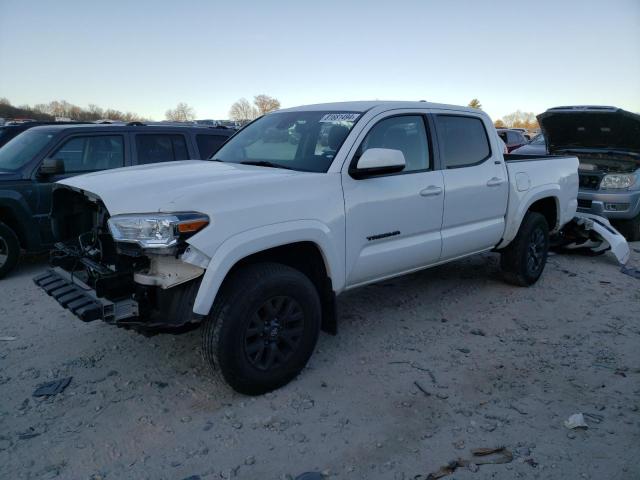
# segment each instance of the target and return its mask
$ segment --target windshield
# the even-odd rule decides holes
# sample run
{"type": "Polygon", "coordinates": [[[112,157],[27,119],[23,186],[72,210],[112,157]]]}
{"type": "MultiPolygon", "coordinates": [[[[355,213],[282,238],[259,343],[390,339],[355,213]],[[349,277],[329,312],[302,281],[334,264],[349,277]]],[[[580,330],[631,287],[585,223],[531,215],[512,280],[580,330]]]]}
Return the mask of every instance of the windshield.
{"type": "Polygon", "coordinates": [[[267,115],[250,124],[230,139],[214,156],[213,160],[227,162],[259,165],[313,172],[327,172],[337,152],[361,114],[356,112],[302,111],[280,112],[267,115]]]}
{"type": "Polygon", "coordinates": [[[28,162],[50,141],[54,134],[50,132],[45,131],[27,130],[14,138],[0,148],[0,170],[18,170],[28,162]]]}

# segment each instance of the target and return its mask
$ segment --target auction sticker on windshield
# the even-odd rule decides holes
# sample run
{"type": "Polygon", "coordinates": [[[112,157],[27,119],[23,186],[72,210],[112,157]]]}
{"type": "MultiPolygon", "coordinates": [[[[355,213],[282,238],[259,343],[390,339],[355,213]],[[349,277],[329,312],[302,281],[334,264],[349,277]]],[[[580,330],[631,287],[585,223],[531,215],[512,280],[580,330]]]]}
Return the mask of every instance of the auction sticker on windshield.
{"type": "Polygon", "coordinates": [[[330,122],[341,122],[339,121],[355,122],[360,115],[359,113],[330,113],[324,115],[320,120],[321,123],[330,122]]]}

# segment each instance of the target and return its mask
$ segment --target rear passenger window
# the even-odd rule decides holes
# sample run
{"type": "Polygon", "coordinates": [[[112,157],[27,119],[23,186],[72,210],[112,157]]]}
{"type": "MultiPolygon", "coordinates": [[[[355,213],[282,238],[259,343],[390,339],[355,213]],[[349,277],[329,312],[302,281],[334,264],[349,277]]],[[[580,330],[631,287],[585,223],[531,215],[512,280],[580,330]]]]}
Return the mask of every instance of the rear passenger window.
{"type": "Polygon", "coordinates": [[[486,131],[482,121],[478,118],[452,115],[436,115],[435,119],[438,132],[440,151],[446,168],[454,168],[468,166],[480,163],[490,157],[491,151],[486,131]]]}
{"type": "Polygon", "coordinates": [[[413,115],[411,116],[398,116],[385,119],[376,124],[369,132],[360,146],[358,152],[358,156],[371,148],[383,148],[399,150],[404,154],[406,165],[402,172],[422,171],[430,169],[429,149],[423,116],[413,115]]]}
{"type": "Polygon", "coordinates": [[[196,136],[196,140],[200,154],[200,159],[206,159],[210,158],[212,154],[216,152],[220,147],[229,137],[220,135],[212,135],[198,134],[196,136]]]}
{"type": "Polygon", "coordinates": [[[163,162],[188,159],[189,157],[184,136],[177,134],[137,134],[136,138],[137,164],[143,164],[163,162]]]}
{"type": "Polygon", "coordinates": [[[75,173],[86,172],[116,168],[124,166],[124,146],[123,137],[118,135],[103,135],[99,136],[81,136],[73,137],[65,142],[50,158],[62,160],[65,168],[65,173],[75,173]]]}

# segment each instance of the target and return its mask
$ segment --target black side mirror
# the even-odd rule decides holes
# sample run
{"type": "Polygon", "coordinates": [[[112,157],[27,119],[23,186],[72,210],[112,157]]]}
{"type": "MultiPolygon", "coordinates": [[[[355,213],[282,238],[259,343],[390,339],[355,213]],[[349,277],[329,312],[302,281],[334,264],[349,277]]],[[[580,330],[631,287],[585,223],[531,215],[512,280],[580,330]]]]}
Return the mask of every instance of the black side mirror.
{"type": "Polygon", "coordinates": [[[38,175],[45,177],[65,173],[64,161],[60,159],[56,159],[46,158],[42,163],[38,171],[38,175]]]}

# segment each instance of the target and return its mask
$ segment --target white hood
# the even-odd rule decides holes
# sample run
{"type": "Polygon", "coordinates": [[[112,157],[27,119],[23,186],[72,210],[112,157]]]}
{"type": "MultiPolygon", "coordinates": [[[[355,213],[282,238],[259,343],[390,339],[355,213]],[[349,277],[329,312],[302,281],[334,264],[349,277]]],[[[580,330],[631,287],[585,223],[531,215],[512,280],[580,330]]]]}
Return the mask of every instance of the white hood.
{"type": "MultiPolygon", "coordinates": [[[[289,170],[209,161],[191,160],[153,164],[102,171],[64,179],[57,183],[97,195],[103,202],[111,215],[127,213],[172,212],[194,210],[194,205],[209,206],[214,195],[219,200],[223,194],[240,187],[258,186],[267,183],[275,183],[287,177],[308,174],[289,170]]],[[[203,213],[209,213],[207,208],[202,208],[203,213]]]]}

